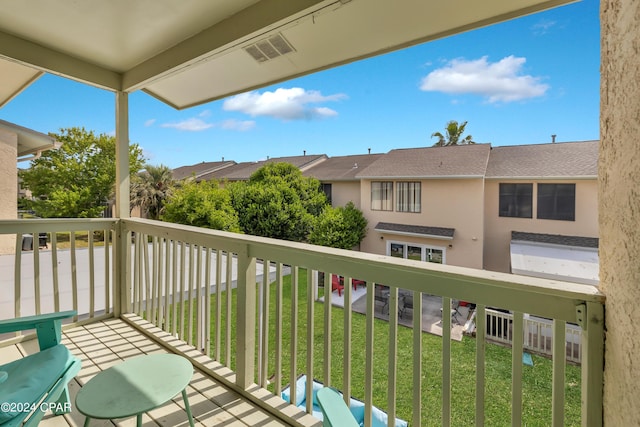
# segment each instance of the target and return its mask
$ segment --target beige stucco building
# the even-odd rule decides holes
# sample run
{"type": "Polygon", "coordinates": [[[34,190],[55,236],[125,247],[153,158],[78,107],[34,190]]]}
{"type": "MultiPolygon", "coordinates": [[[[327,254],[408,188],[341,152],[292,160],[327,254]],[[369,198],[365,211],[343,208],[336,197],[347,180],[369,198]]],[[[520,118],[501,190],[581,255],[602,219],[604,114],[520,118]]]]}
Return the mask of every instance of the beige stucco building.
{"type": "Polygon", "coordinates": [[[600,121],[601,137],[598,176],[598,192],[600,247],[600,286],[606,297],[606,334],[604,376],[604,425],[621,426],[640,425],[640,414],[637,390],[640,379],[640,365],[638,357],[639,337],[636,329],[640,318],[637,302],[640,298],[640,226],[640,193],[637,186],[640,181],[640,83],[640,3],[636,0],[601,0],[601,112],[600,121]]]}
{"type": "Polygon", "coordinates": [[[597,175],[598,141],[585,141],[517,146],[492,147],[488,144],[461,146],[400,149],[370,159],[365,167],[352,168],[353,164],[363,165],[367,156],[346,156],[328,160],[308,170],[306,174],[320,179],[322,183],[331,185],[332,205],[339,206],[351,201],[362,210],[369,223],[368,233],[360,247],[362,251],[482,269],[597,284],[598,252],[597,175]],[[341,179],[347,172],[351,176],[348,181],[341,179]]]}
{"type": "MultiPolygon", "coordinates": [[[[0,219],[17,219],[18,180],[17,175],[17,161],[27,161],[38,155],[43,151],[59,147],[58,143],[50,136],[4,121],[0,119],[0,219]]],[[[15,249],[15,235],[0,235],[0,254],[13,253],[15,249]]]]}
{"type": "MultiPolygon", "coordinates": [[[[492,148],[485,178],[484,218],[485,226],[484,257],[484,268],[492,271],[527,273],[518,263],[528,262],[519,258],[517,254],[532,257],[537,248],[559,257],[564,257],[568,260],[548,276],[533,274],[541,277],[558,278],[597,284],[597,242],[593,239],[598,237],[597,178],[598,141],[497,147],[492,148]],[[526,244],[515,243],[514,233],[528,233],[526,244]],[[571,258],[591,258],[592,262],[584,262],[571,266],[571,258]],[[588,277],[574,277],[583,274],[584,269],[590,269],[588,277]],[[566,269],[574,271],[561,272],[566,269]]],[[[540,259],[538,264],[553,262],[547,259],[540,259]]]]}
{"type": "MultiPolygon", "coordinates": [[[[386,153],[328,157],[324,155],[271,158],[267,162],[288,162],[301,169],[304,175],[319,179],[324,191],[333,206],[343,206],[350,202],[362,211],[368,222],[368,233],[358,249],[366,252],[487,270],[598,284],[598,239],[597,178],[598,140],[514,146],[495,147],[485,144],[398,149],[386,153]]],[[[215,179],[221,182],[246,179],[266,162],[233,163],[196,177],[201,180],[215,179]]],[[[197,165],[176,169],[177,175],[197,165]]]]}
{"type": "Polygon", "coordinates": [[[488,143],[466,146],[439,147],[393,150],[356,175],[361,181],[360,205],[362,210],[369,223],[369,231],[361,246],[362,251],[477,268],[482,268],[482,244],[484,236],[482,207],[484,194],[483,179],[490,150],[488,143]]]}

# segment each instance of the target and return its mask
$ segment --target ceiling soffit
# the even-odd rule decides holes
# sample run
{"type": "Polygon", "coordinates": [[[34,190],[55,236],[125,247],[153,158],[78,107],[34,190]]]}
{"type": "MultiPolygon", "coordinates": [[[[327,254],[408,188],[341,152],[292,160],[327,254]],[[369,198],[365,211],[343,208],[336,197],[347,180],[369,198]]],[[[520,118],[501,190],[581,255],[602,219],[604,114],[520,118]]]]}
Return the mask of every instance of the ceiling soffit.
{"type": "MultiPolygon", "coordinates": [[[[406,0],[391,2],[384,0],[224,0],[213,2],[206,0],[138,0],[134,2],[127,0],[86,0],[82,2],[38,0],[17,3],[0,16],[0,63],[5,58],[34,69],[60,75],[111,90],[132,91],[142,89],[176,108],[185,108],[368,57],[480,27],[567,3],[567,0],[452,0],[448,1],[406,0]],[[289,45],[290,51],[264,61],[257,60],[245,50],[276,35],[289,45]]],[[[11,88],[0,94],[0,105],[28,84],[29,76],[11,83],[11,88]]]]}

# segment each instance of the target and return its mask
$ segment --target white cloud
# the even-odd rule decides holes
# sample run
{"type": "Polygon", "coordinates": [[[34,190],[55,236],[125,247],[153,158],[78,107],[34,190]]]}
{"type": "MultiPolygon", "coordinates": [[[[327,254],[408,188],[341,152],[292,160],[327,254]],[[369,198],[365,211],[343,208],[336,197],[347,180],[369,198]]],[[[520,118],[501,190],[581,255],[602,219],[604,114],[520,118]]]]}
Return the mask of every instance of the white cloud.
{"type": "Polygon", "coordinates": [[[342,100],[347,96],[343,94],[337,94],[326,96],[322,95],[319,91],[307,90],[300,88],[294,88],[286,89],[280,88],[272,92],[265,92],[261,94],[257,92],[249,92],[231,97],[224,102],[223,107],[225,111],[238,111],[253,116],[267,116],[287,121],[292,120],[324,118],[338,115],[336,111],[326,107],[312,107],[308,105],[342,100]]]}
{"type": "Polygon", "coordinates": [[[222,122],[219,126],[223,129],[228,130],[247,131],[253,129],[256,125],[256,121],[241,121],[233,119],[229,119],[222,122]]]}
{"type": "Polygon", "coordinates": [[[532,26],[531,28],[535,36],[547,34],[552,27],[556,26],[557,22],[556,21],[546,20],[542,20],[532,26]]]}
{"type": "Polygon", "coordinates": [[[179,122],[171,123],[165,123],[161,125],[161,127],[168,128],[173,128],[179,130],[186,131],[190,131],[194,132],[201,131],[208,129],[214,126],[214,124],[205,122],[204,120],[197,118],[190,118],[179,122]]]}
{"type": "Polygon", "coordinates": [[[207,109],[208,110],[203,110],[202,112],[198,114],[198,118],[199,117],[203,118],[211,116],[211,111],[207,109]]]}
{"type": "Polygon", "coordinates": [[[541,78],[521,74],[526,58],[512,56],[506,57],[495,63],[489,63],[486,56],[476,60],[454,59],[445,66],[429,73],[421,82],[420,89],[424,91],[436,91],[451,94],[459,94],[468,93],[480,95],[487,98],[489,103],[502,102],[506,103],[536,97],[543,96],[550,87],[546,84],[540,83],[541,78]]]}
{"type": "Polygon", "coordinates": [[[149,127],[153,125],[156,121],[156,119],[150,119],[146,121],[145,120],[144,125],[145,127],[149,127]]]}

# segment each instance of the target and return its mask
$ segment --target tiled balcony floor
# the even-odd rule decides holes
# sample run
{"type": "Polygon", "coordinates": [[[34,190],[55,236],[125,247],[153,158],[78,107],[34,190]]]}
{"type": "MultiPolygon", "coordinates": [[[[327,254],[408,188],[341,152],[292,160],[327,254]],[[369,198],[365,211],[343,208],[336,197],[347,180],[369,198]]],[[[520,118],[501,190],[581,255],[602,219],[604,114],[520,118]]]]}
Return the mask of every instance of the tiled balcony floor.
{"type": "MultiPolygon", "coordinates": [[[[170,352],[131,326],[121,319],[109,319],[104,321],[94,323],[64,331],[64,344],[68,346],[71,352],[82,360],[82,368],[79,374],[69,386],[73,407],[71,413],[60,416],[46,415],[40,425],[44,427],[83,426],[85,417],[75,409],[75,396],[82,385],[99,372],[128,358],[146,354],[165,353],[170,352]]],[[[288,425],[219,383],[196,368],[187,392],[196,426],[284,426],[288,425]]],[[[178,396],[163,406],[143,415],[143,426],[188,426],[187,416],[183,406],[182,397],[178,396]]],[[[34,339],[18,344],[0,348],[0,365],[37,351],[39,347],[34,339]]],[[[92,420],[90,426],[135,426],[135,417],[111,421],[101,420],[92,420]]]]}

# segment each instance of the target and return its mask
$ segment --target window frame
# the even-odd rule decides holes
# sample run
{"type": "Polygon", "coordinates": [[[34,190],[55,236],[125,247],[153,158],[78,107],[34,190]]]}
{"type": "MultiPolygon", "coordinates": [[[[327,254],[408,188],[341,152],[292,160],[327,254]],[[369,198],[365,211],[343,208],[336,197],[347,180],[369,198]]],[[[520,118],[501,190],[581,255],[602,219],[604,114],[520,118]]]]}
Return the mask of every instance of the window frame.
{"type": "Polygon", "coordinates": [[[332,183],[321,183],[321,190],[325,195],[329,204],[332,205],[332,183]]]}
{"type": "Polygon", "coordinates": [[[397,212],[412,213],[421,213],[421,181],[396,181],[396,199],[395,208],[397,212]]]}
{"type": "Polygon", "coordinates": [[[393,181],[371,181],[371,202],[370,206],[371,210],[380,211],[393,211],[394,206],[393,189],[394,185],[393,181]],[[380,196],[378,200],[375,199],[376,194],[380,196]],[[383,199],[383,195],[386,196],[383,199]]]}
{"type": "Polygon", "coordinates": [[[518,218],[525,218],[529,219],[533,218],[533,183],[499,183],[499,188],[498,213],[499,217],[518,218]],[[507,186],[514,189],[510,192],[506,191],[507,186]],[[528,208],[526,204],[525,198],[528,198],[528,208]],[[508,198],[511,200],[504,200],[508,198]]]}
{"type": "Polygon", "coordinates": [[[576,183],[537,183],[537,210],[536,208],[537,219],[568,221],[575,221],[576,209],[576,183]],[[548,189],[553,191],[540,191],[543,189],[548,189]]]}
{"type": "Polygon", "coordinates": [[[446,252],[447,248],[443,246],[437,246],[425,244],[414,243],[396,240],[387,240],[386,253],[388,256],[401,257],[392,254],[392,246],[402,246],[403,248],[401,258],[410,259],[408,256],[409,247],[420,248],[421,252],[421,261],[426,262],[442,264],[446,264],[446,252]],[[433,261],[433,259],[437,259],[438,255],[440,256],[441,262],[433,261]]]}

